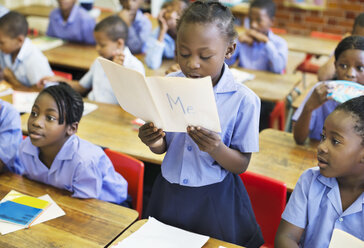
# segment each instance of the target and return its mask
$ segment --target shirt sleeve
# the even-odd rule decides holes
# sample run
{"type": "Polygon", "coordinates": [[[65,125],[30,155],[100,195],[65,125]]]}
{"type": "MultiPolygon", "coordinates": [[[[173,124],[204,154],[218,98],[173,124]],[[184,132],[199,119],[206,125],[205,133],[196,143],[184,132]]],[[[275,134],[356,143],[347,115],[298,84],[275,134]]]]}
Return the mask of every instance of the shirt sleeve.
{"type": "Polygon", "coordinates": [[[282,215],[282,219],[283,219],[292,224],[296,226],[301,228],[305,228],[307,224],[308,214],[308,195],[309,189],[313,176],[313,172],[309,169],[302,174],[298,181],[282,215]]]}
{"type": "Polygon", "coordinates": [[[86,89],[91,89],[92,87],[93,76],[95,72],[95,68],[96,64],[94,64],[98,61],[95,61],[92,65],[88,72],[81,78],[79,82],[81,86],[85,88],[86,89]]]}
{"type": "Polygon", "coordinates": [[[12,106],[3,104],[0,101],[0,160],[7,166],[11,166],[12,162],[13,163],[22,140],[22,135],[20,115],[12,106]]]}
{"type": "Polygon", "coordinates": [[[312,87],[308,93],[303,101],[297,109],[292,117],[292,121],[293,121],[297,122],[301,114],[306,103],[312,94],[313,91],[318,84],[317,84],[313,87],[312,87]]]}
{"type": "Polygon", "coordinates": [[[275,73],[283,73],[286,67],[288,53],[288,49],[287,45],[284,41],[278,42],[268,41],[266,44],[266,49],[269,62],[270,71],[274,72],[275,73]]]}
{"type": "Polygon", "coordinates": [[[157,69],[161,66],[163,57],[163,52],[165,47],[165,43],[159,41],[153,37],[150,37],[146,43],[146,55],[145,60],[148,67],[152,69],[157,69]]]}
{"type": "Polygon", "coordinates": [[[31,57],[26,63],[26,72],[28,81],[31,85],[35,85],[43,78],[47,76],[51,76],[55,74],[53,72],[46,57],[39,51],[35,51],[31,57]]]}

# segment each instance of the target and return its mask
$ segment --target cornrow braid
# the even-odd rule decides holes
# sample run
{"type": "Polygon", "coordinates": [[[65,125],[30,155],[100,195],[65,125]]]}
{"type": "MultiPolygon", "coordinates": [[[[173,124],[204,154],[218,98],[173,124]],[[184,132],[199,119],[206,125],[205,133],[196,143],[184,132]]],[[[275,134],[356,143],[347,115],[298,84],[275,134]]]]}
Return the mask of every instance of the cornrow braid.
{"type": "Polygon", "coordinates": [[[69,86],[68,84],[62,82],[57,85],[48,87],[44,89],[44,90],[40,92],[39,96],[42,94],[47,93],[52,96],[55,101],[56,102],[59,114],[59,124],[63,124],[64,122],[67,124],[71,124],[75,122],[79,122],[81,118],[83,113],[84,107],[83,101],[81,95],[69,86]]]}
{"type": "Polygon", "coordinates": [[[217,1],[203,1],[199,0],[194,2],[186,9],[181,17],[178,22],[177,27],[177,32],[183,23],[212,23],[216,24],[220,31],[226,38],[228,42],[232,43],[236,39],[237,34],[234,28],[234,18],[229,8],[223,5],[217,1]]]}

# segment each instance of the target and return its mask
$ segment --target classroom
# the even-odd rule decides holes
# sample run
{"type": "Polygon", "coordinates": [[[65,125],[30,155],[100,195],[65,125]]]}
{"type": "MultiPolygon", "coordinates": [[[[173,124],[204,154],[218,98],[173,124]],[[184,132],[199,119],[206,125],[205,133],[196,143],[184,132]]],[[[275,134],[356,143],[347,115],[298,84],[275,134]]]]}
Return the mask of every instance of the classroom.
{"type": "Polygon", "coordinates": [[[230,248],[247,247],[364,247],[364,2],[360,0],[0,0],[0,247],[176,247],[230,248]]]}

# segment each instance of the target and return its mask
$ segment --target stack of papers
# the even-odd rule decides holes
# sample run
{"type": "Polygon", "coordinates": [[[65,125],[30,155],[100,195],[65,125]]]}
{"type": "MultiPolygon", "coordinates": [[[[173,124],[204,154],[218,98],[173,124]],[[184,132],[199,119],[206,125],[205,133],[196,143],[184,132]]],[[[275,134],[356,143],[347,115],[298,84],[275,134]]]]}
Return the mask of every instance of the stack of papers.
{"type": "Polygon", "coordinates": [[[113,247],[114,248],[143,248],[147,247],[170,248],[183,248],[187,247],[192,248],[200,248],[208,241],[209,237],[202,235],[183,230],[160,222],[154,218],[149,217],[148,221],[138,230],[113,247]]]}
{"type": "Polygon", "coordinates": [[[55,48],[64,44],[64,41],[58,38],[50,37],[46,36],[42,36],[40,37],[34,38],[33,37],[32,42],[39,50],[44,51],[49,50],[55,48]]]}
{"type": "MultiPolygon", "coordinates": [[[[65,215],[65,212],[53,201],[49,195],[45,195],[37,198],[31,197],[20,193],[12,189],[1,201],[0,205],[7,204],[11,201],[11,204],[20,202],[27,205],[28,207],[37,208],[42,207],[41,213],[37,215],[35,219],[31,220],[30,224],[14,223],[10,223],[8,220],[4,221],[0,221],[0,232],[2,235],[33,226],[40,223],[65,215]]],[[[3,216],[11,212],[5,212],[0,206],[0,215],[3,216]]],[[[14,209],[13,207],[11,214],[14,215],[14,209]]]]}
{"type": "Polygon", "coordinates": [[[3,82],[1,82],[0,85],[0,97],[12,94],[13,93],[13,89],[10,87],[11,86],[3,82]]]}
{"type": "Polygon", "coordinates": [[[231,73],[232,73],[234,78],[236,82],[240,83],[244,83],[245,81],[249,81],[254,79],[256,75],[248,73],[238,69],[232,68],[230,68],[231,73]]]}

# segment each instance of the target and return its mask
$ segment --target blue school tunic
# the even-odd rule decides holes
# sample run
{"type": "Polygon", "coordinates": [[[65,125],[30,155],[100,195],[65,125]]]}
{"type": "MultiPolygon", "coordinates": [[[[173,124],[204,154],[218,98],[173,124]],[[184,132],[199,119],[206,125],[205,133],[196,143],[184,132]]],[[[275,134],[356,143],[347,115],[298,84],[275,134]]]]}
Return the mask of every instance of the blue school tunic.
{"type": "Polygon", "coordinates": [[[261,42],[254,42],[251,46],[245,43],[237,42],[237,46],[235,51],[231,58],[225,61],[229,65],[233,65],[238,58],[239,60],[239,67],[250,69],[259,70],[269,71],[275,73],[281,73],[285,70],[287,61],[288,51],[288,47],[286,41],[282,38],[275,34],[271,31],[269,31],[268,34],[269,41],[267,43],[261,42]]]}
{"type": "MultiPolygon", "coordinates": [[[[187,133],[174,133],[166,132],[167,152],[162,164],[162,176],[159,176],[154,184],[149,204],[145,216],[152,216],[164,222],[184,229],[248,247],[258,247],[264,243],[260,229],[256,222],[247,192],[239,176],[224,169],[207,153],[200,150],[187,133]]],[[[249,89],[245,86],[235,82],[228,66],[224,64],[224,72],[218,84],[213,88],[221,126],[221,140],[226,145],[241,152],[249,153],[258,151],[258,132],[260,105],[259,98],[249,89]]],[[[169,76],[184,76],[182,72],[177,72],[169,76]]]]}
{"type": "Polygon", "coordinates": [[[95,25],[95,21],[88,13],[85,9],[76,4],[75,3],[67,20],[68,21],[64,21],[61,13],[61,9],[57,8],[51,12],[49,19],[49,23],[48,28],[46,34],[49,36],[55,37],[73,42],[85,43],[90,44],[95,44],[93,33],[95,25]]]}
{"type": "Polygon", "coordinates": [[[300,242],[300,247],[328,247],[331,239],[332,233],[335,228],[342,230],[364,241],[364,213],[363,209],[364,201],[364,192],[343,212],[342,208],[339,185],[336,178],[328,178],[320,174],[319,168],[315,167],[307,170],[302,174],[298,181],[281,218],[298,227],[305,229],[300,242]]]}
{"type": "Polygon", "coordinates": [[[144,52],[146,53],[145,60],[146,63],[149,68],[153,69],[157,69],[161,66],[163,58],[172,59],[174,58],[175,52],[175,41],[167,32],[164,37],[163,42],[158,41],[158,38],[160,30],[158,27],[153,33],[152,35],[147,41],[145,45],[144,52]]]}
{"type": "MultiPolygon", "coordinates": [[[[309,138],[317,140],[321,140],[321,135],[323,128],[325,120],[330,113],[334,111],[334,110],[339,104],[339,103],[333,100],[328,100],[323,104],[312,112],[309,128],[309,138]]],[[[311,89],[301,104],[292,117],[292,121],[293,121],[297,122],[301,114],[306,103],[312,94],[313,90],[319,85],[322,83],[320,82],[319,82],[311,89]]]]}
{"type": "Polygon", "coordinates": [[[149,19],[143,14],[141,10],[138,10],[136,14],[135,18],[128,30],[128,38],[126,43],[130,50],[133,54],[137,54],[142,52],[142,49],[150,35],[152,30],[152,25],[149,19]]]}
{"type": "Polygon", "coordinates": [[[12,169],[13,172],[23,175],[29,178],[58,188],[67,190],[73,193],[72,196],[79,198],[96,198],[100,200],[107,201],[119,204],[127,198],[127,182],[121,175],[116,172],[110,160],[101,148],[87,141],[81,139],[73,134],[64,144],[56,156],[50,168],[46,167],[39,158],[39,148],[32,144],[29,137],[24,140],[21,144],[19,154],[15,164],[12,169]]]}
{"type": "Polygon", "coordinates": [[[22,140],[22,136],[21,123],[20,116],[17,110],[10,104],[0,99],[0,159],[6,166],[10,166],[13,162],[16,156],[20,144],[22,140]]]}
{"type": "MultiPolygon", "coordinates": [[[[90,69],[81,79],[79,83],[83,87],[87,89],[92,89],[88,95],[88,99],[99,102],[114,104],[118,104],[118,102],[113,91],[110,83],[99,61],[96,59],[92,65],[90,69]]],[[[132,55],[128,47],[125,47],[123,51],[125,56],[123,66],[127,68],[136,70],[144,75],[145,71],[143,63],[136,58],[136,57],[132,55]]]]}
{"type": "Polygon", "coordinates": [[[24,85],[29,87],[34,85],[38,83],[43,77],[49,76],[53,76],[52,70],[48,62],[48,60],[38,48],[33,44],[29,38],[25,38],[24,42],[13,64],[12,60],[11,55],[0,52],[0,68],[9,68],[14,74],[18,81],[24,85]]]}

